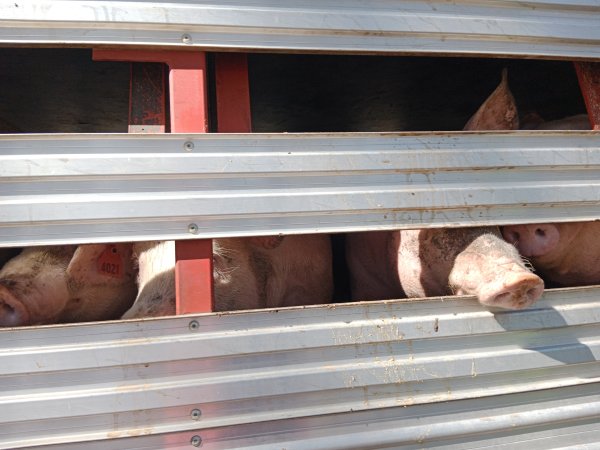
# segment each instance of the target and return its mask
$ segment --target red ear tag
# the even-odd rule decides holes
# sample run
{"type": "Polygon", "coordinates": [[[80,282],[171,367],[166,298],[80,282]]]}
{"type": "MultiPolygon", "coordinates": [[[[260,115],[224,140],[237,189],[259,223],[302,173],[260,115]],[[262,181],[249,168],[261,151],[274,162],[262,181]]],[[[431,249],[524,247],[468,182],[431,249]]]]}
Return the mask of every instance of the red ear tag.
{"type": "Polygon", "coordinates": [[[101,274],[112,277],[117,278],[123,278],[122,267],[122,259],[115,245],[108,245],[99,257],[97,261],[97,271],[101,274]]]}

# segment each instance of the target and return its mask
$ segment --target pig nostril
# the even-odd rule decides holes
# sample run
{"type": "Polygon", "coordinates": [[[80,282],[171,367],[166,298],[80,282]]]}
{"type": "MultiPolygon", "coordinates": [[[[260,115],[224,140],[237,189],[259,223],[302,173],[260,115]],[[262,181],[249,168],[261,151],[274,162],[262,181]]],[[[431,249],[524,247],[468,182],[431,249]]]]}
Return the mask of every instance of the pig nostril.
{"type": "Polygon", "coordinates": [[[0,327],[13,326],[20,326],[28,324],[29,319],[29,315],[26,309],[19,303],[13,303],[12,301],[0,298],[0,327]]]}
{"type": "Polygon", "coordinates": [[[538,299],[541,295],[543,291],[543,288],[537,287],[532,287],[526,291],[526,296],[530,301],[534,301],[538,299]]]}
{"type": "Polygon", "coordinates": [[[492,300],[492,305],[500,305],[504,303],[510,299],[512,295],[511,292],[504,292],[495,296],[492,300]]]}
{"type": "Polygon", "coordinates": [[[0,302],[0,316],[7,316],[15,314],[15,308],[10,305],[6,303],[2,302],[1,304],[0,302]]]}
{"type": "Polygon", "coordinates": [[[22,325],[22,319],[17,308],[10,304],[0,300],[0,327],[13,326],[17,326],[22,325]]]}

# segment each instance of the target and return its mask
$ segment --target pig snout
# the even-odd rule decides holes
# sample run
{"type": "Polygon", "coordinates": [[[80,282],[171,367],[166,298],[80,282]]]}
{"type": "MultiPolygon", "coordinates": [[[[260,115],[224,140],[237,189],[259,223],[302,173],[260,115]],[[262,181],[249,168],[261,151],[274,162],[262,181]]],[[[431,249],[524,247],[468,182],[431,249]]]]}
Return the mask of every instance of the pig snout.
{"type": "Polygon", "coordinates": [[[24,304],[12,295],[9,290],[1,286],[0,287],[0,327],[8,327],[21,326],[29,324],[30,318],[29,313],[24,304]]]}
{"type": "Polygon", "coordinates": [[[474,241],[470,251],[461,252],[455,259],[455,263],[448,279],[453,292],[457,294],[476,295],[481,304],[488,306],[506,309],[524,309],[530,306],[543,295],[544,283],[540,277],[533,273],[524,265],[514,247],[501,240],[499,236],[484,235],[474,241]]]}
{"type": "Polygon", "coordinates": [[[523,309],[527,308],[537,301],[542,296],[544,289],[544,284],[541,278],[525,270],[509,271],[503,276],[498,278],[495,283],[491,283],[478,294],[479,300],[482,304],[489,306],[507,309],[523,309]]]}
{"type": "Polygon", "coordinates": [[[526,257],[537,257],[545,255],[554,249],[559,241],[560,235],[557,227],[551,224],[533,224],[531,225],[515,225],[502,227],[501,231],[504,239],[509,243],[513,244],[518,250],[520,254],[526,257]]]}

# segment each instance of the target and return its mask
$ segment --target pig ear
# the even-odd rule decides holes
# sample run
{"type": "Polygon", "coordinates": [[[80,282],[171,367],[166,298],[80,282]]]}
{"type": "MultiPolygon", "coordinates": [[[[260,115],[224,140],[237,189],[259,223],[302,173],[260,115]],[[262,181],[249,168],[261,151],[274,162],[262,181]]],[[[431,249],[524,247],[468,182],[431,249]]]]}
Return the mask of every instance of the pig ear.
{"type": "Polygon", "coordinates": [[[89,282],[101,280],[119,282],[125,278],[131,277],[131,264],[132,244],[89,244],[87,245],[79,245],[72,258],[67,268],[66,272],[70,279],[76,282],[89,282]]]}
{"type": "Polygon", "coordinates": [[[280,245],[284,238],[284,236],[272,236],[250,237],[249,239],[251,244],[259,247],[263,247],[265,249],[275,249],[280,245]]]}
{"type": "Polygon", "coordinates": [[[474,115],[470,119],[465,126],[463,130],[513,130],[518,129],[519,125],[518,115],[515,100],[508,86],[507,69],[504,69],[502,73],[502,79],[499,85],[495,90],[485,101],[474,115]]]}

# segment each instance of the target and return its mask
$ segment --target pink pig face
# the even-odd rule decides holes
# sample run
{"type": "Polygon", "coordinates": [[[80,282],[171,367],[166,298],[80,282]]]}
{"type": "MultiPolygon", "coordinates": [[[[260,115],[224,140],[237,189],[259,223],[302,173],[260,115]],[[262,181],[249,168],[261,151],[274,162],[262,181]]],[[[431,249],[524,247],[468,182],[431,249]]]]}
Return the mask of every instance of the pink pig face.
{"type": "Polygon", "coordinates": [[[130,244],[36,247],[27,248],[6,263],[0,271],[0,326],[15,326],[116,319],[131,305],[136,293],[135,275],[130,244]]]}

